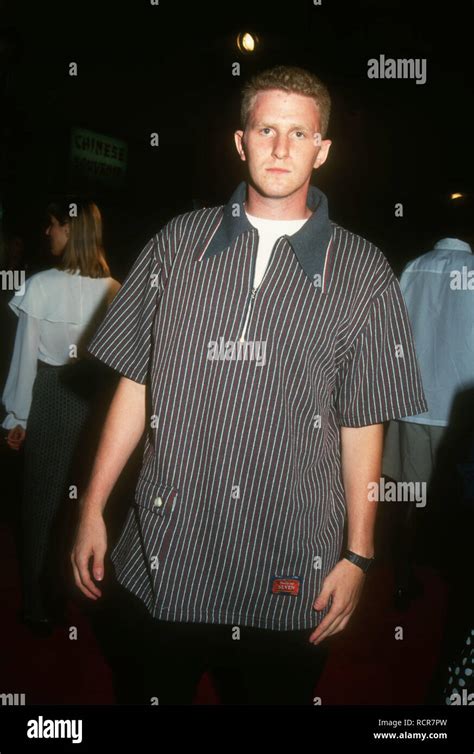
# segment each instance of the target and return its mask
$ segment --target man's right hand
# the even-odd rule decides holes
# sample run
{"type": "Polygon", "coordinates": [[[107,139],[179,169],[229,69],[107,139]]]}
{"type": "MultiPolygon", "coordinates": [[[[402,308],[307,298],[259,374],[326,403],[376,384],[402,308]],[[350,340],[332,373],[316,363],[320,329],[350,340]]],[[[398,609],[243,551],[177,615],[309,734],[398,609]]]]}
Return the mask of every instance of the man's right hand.
{"type": "Polygon", "coordinates": [[[102,580],[104,575],[104,558],[107,548],[107,536],[105,524],[102,514],[98,513],[88,513],[81,516],[77,530],[74,544],[71,554],[71,559],[75,582],[78,587],[88,598],[96,600],[103,594],[93,582],[89,568],[89,561],[92,556],[92,574],[96,580],[102,580]]]}

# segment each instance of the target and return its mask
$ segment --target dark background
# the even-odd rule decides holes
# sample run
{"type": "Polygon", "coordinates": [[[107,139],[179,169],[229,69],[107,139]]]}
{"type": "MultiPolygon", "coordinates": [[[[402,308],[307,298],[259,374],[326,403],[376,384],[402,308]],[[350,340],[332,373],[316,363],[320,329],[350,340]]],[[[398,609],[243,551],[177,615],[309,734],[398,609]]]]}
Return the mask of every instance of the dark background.
{"type": "Polygon", "coordinates": [[[39,253],[42,212],[51,195],[82,191],[94,197],[103,212],[107,255],[114,275],[121,279],[145,242],[171,216],[198,207],[225,203],[245,172],[233,145],[233,131],[239,127],[239,92],[247,76],[274,64],[299,64],[317,74],[329,87],[334,103],[328,136],[333,142],[327,163],[313,174],[313,180],[328,196],[331,219],[377,243],[398,273],[407,260],[429,250],[434,242],[446,234],[472,240],[472,29],[474,3],[470,0],[441,4],[395,0],[323,0],[320,7],[309,0],[251,3],[184,2],[163,0],[155,7],[147,0],[47,2],[3,3],[0,36],[0,90],[3,103],[0,124],[0,189],[5,234],[22,234],[30,259],[39,253]],[[74,125],[126,140],[128,147],[128,170],[124,187],[114,189],[71,177],[68,169],[70,130],[74,125]],[[427,58],[427,82],[422,86],[414,80],[372,80],[367,78],[367,60],[382,54],[395,58],[427,58]],[[256,33],[261,43],[254,54],[243,54],[236,48],[236,35],[244,30],[256,33]],[[150,132],[160,134],[160,147],[150,147],[150,132]],[[393,206],[401,201],[405,217],[396,219],[393,206]],[[78,77],[68,76],[69,62],[78,63],[78,77]],[[456,203],[448,198],[454,190],[467,195],[456,203]],[[234,61],[241,63],[241,77],[231,75],[234,61]]]}
{"type": "MultiPolygon", "coordinates": [[[[225,203],[245,172],[233,145],[233,131],[239,127],[239,92],[245,80],[256,71],[277,64],[298,64],[318,74],[331,90],[333,107],[328,136],[333,142],[327,162],[312,179],[328,196],[331,219],[378,244],[398,274],[406,261],[429,250],[437,239],[451,234],[473,243],[472,82],[474,0],[441,3],[400,0],[324,0],[316,7],[311,0],[256,2],[160,0],[158,7],[145,0],[16,1],[16,6],[0,1],[0,204],[3,216],[0,231],[7,240],[19,235],[24,239],[30,269],[45,258],[41,240],[43,212],[52,195],[87,192],[103,211],[107,254],[114,276],[122,279],[146,241],[172,216],[198,207],[225,203]],[[124,187],[115,189],[71,177],[69,166],[70,130],[77,126],[127,141],[128,171],[124,187]],[[368,80],[367,60],[380,55],[396,58],[427,58],[427,84],[419,85],[413,80],[368,80]],[[261,42],[254,55],[244,55],[235,47],[238,32],[256,32],[261,42]],[[160,147],[150,147],[150,133],[159,132],[160,147]],[[70,62],[78,63],[79,77],[68,76],[70,62]],[[404,218],[394,217],[394,204],[403,203],[404,218]],[[232,63],[241,64],[241,77],[232,77],[232,63]],[[455,191],[466,195],[455,204],[448,197],[455,191]]],[[[442,546],[425,526],[422,533],[444,563],[454,590],[448,605],[445,582],[429,569],[423,571],[424,603],[407,618],[408,650],[395,650],[385,630],[403,618],[392,610],[388,582],[382,570],[371,571],[375,590],[367,590],[358,621],[340,644],[332,669],[332,697],[369,705],[374,700],[420,700],[435,660],[446,616],[456,626],[467,614],[471,557],[472,523],[461,515],[452,484],[456,471],[443,473],[433,483],[440,497],[449,501],[449,514],[439,527],[442,546]],[[369,683],[356,685],[362,666],[369,683]]],[[[10,661],[8,678],[24,680],[38,701],[56,702],[59,688],[62,702],[108,700],[106,667],[84,625],[86,655],[77,652],[71,663],[70,641],[41,653],[37,645],[25,646],[17,623],[5,624],[10,661]],[[45,673],[30,673],[32,656],[45,673]],[[90,686],[91,661],[99,674],[90,686]],[[50,672],[57,649],[56,670],[62,678],[50,672]]],[[[13,458],[5,443],[0,475],[5,484],[2,518],[16,522],[23,458],[13,458]]],[[[136,484],[132,473],[124,476],[107,510],[113,511],[111,541],[117,536],[136,484]]],[[[8,535],[2,542],[6,577],[4,593],[11,607],[19,589],[15,575],[16,552],[8,535]]],[[[11,356],[16,318],[10,311],[11,334],[0,324],[0,386],[11,356]]],[[[453,436],[452,427],[446,439],[448,466],[464,459],[467,435],[453,436]]],[[[393,529],[392,508],[379,517],[382,562],[392,559],[388,535],[393,529]]],[[[462,420],[453,425],[472,431],[472,412],[464,404],[457,408],[462,420]]],[[[439,651],[439,669],[445,673],[447,659],[439,651]]],[[[5,312],[12,291],[2,291],[5,312]]]]}

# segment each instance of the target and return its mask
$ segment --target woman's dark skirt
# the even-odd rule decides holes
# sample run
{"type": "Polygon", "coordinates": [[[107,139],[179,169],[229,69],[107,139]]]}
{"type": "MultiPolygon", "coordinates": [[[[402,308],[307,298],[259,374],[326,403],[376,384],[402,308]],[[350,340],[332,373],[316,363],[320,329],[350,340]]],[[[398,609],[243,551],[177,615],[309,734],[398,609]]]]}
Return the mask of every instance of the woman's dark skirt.
{"type": "Polygon", "coordinates": [[[38,361],[38,370],[33,389],[32,402],[26,431],[25,446],[24,484],[21,517],[22,548],[21,559],[22,593],[22,611],[25,616],[34,620],[51,617],[62,610],[62,603],[71,580],[71,566],[69,558],[77,517],[78,505],[90,467],[99,429],[91,414],[97,404],[97,393],[100,382],[99,369],[94,362],[85,361],[56,368],[38,361]]]}

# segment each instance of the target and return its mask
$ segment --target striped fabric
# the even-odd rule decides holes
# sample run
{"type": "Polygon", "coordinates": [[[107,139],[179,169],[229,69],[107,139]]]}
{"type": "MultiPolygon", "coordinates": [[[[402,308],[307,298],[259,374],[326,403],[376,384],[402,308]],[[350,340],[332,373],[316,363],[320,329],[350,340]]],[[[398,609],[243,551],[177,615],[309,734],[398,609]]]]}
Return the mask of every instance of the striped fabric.
{"type": "Polygon", "coordinates": [[[251,295],[258,236],[243,210],[247,185],[241,182],[226,206],[196,210],[173,218],[143,249],[90,346],[90,353],[134,381],[148,385],[152,407],[139,482],[121,535],[111,554],[119,583],[141,599],[155,618],[172,621],[238,624],[280,630],[293,630],[314,627],[328,611],[315,612],[311,607],[324,579],[339,559],[346,511],[341,473],[340,426],[359,427],[425,411],[426,407],[407,314],[397,280],[381,251],[365,240],[328,220],[326,196],[315,187],[309,187],[307,203],[314,213],[295,235],[278,238],[256,296],[251,295]],[[272,593],[275,577],[300,580],[291,593],[272,593]],[[237,347],[247,319],[244,343],[237,347]]]}

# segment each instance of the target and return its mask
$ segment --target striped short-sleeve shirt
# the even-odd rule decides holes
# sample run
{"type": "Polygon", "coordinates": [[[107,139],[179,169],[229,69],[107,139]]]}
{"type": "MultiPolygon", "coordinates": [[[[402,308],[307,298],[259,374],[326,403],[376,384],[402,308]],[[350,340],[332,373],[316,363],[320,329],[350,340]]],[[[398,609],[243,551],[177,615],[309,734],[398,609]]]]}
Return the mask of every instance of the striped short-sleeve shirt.
{"type": "Polygon", "coordinates": [[[306,202],[313,213],[296,234],[278,238],[259,288],[252,290],[259,235],[245,214],[246,183],[241,183],[225,206],[200,209],[173,218],[143,248],[89,347],[89,352],[125,376],[147,386],[150,409],[141,471],[123,530],[110,556],[120,583],[144,602],[153,617],[168,621],[237,624],[280,630],[315,627],[329,609],[317,612],[311,607],[327,574],[340,558],[346,510],[340,455],[340,426],[361,427],[427,411],[406,308],[395,275],[380,249],[329,220],[325,194],[310,185],[306,202]]]}

